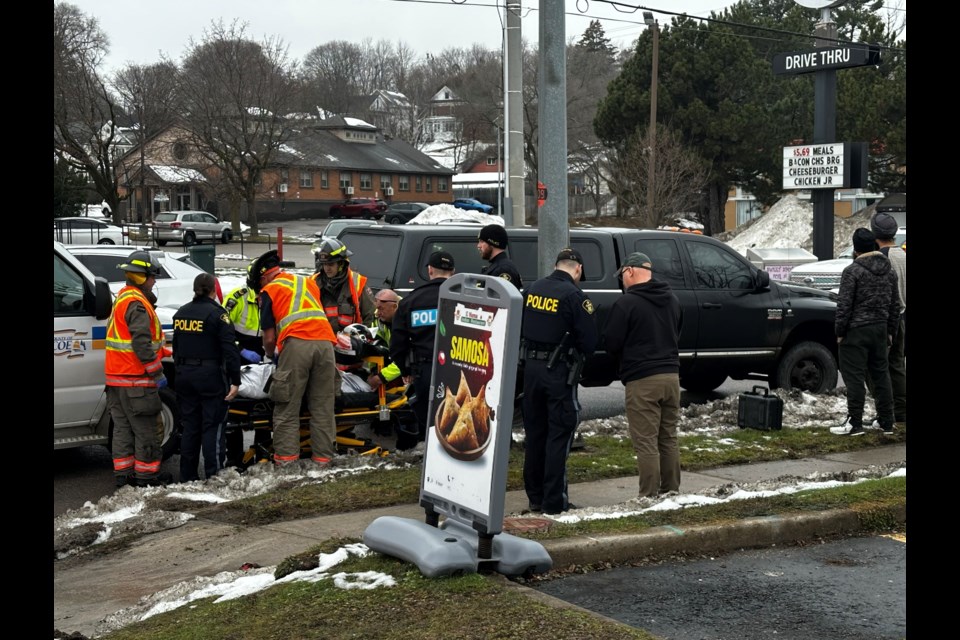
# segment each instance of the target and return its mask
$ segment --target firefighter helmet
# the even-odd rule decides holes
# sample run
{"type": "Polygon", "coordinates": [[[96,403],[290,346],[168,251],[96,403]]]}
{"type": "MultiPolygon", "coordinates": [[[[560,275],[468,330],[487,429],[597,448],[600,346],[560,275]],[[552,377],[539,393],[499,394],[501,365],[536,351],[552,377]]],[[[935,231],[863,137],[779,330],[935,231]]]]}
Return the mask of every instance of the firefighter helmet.
{"type": "Polygon", "coordinates": [[[152,256],[146,251],[139,250],[133,252],[128,256],[127,261],[118,267],[126,272],[147,274],[155,276],[159,275],[159,267],[153,263],[152,256]]]}
{"type": "Polygon", "coordinates": [[[341,241],[333,238],[327,238],[321,241],[316,251],[316,263],[318,266],[326,264],[332,264],[340,261],[344,261],[348,258],[353,255],[341,241]]]}

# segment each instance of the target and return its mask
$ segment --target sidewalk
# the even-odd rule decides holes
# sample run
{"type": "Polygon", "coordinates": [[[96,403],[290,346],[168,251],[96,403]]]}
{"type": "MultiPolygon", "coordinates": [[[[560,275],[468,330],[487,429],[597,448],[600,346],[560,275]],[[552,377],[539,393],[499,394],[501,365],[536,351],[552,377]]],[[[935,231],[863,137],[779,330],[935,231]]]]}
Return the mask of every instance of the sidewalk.
{"type": "MultiPolygon", "coordinates": [[[[380,516],[389,515],[423,521],[423,508],[410,504],[274,524],[261,527],[245,527],[195,519],[179,528],[145,536],[124,551],[93,559],[72,559],[54,563],[54,628],[68,633],[77,631],[91,637],[99,619],[135,604],[140,598],[198,576],[212,576],[219,572],[238,570],[245,562],[270,567],[331,537],[361,537],[367,526],[380,516]]],[[[785,543],[834,533],[855,532],[860,524],[853,513],[837,511],[786,518],[758,518],[721,527],[700,527],[684,530],[666,526],[637,535],[619,535],[608,539],[572,538],[544,542],[555,567],[627,559],[676,551],[705,552],[785,543]]],[[[840,472],[907,460],[905,443],[814,458],[725,467],[682,475],[681,493],[694,494],[725,483],[748,483],[785,476],[805,476],[817,472],[840,472]]],[[[570,495],[574,503],[586,507],[621,503],[636,496],[635,476],[571,485],[570,495]]],[[[506,494],[505,513],[518,514],[528,505],[524,491],[511,491],[506,494]]],[[[510,531],[514,519],[506,517],[504,531],[510,531]]]]}

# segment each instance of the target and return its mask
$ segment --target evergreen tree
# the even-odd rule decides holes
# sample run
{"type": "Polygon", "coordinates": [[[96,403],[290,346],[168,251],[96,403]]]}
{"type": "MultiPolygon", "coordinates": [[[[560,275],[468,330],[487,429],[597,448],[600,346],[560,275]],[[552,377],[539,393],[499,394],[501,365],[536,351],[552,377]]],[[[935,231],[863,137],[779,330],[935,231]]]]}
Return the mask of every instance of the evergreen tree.
{"type": "Polygon", "coordinates": [[[599,20],[592,20],[578,42],[576,46],[591,52],[604,54],[612,62],[615,58],[617,54],[617,50],[606,36],[603,28],[599,20]]]}
{"type": "Polygon", "coordinates": [[[78,215],[85,202],[85,196],[87,189],[87,185],[85,177],[66,162],[58,158],[54,158],[53,203],[53,214],[54,218],[78,215]]]}

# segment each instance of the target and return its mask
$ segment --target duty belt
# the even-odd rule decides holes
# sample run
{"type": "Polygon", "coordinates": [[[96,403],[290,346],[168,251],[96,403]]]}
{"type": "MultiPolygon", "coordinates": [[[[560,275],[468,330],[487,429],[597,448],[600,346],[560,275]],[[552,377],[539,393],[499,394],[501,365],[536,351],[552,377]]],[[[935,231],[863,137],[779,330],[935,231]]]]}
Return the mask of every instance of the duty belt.
{"type": "Polygon", "coordinates": [[[181,358],[176,358],[176,363],[183,365],[192,365],[201,366],[207,364],[218,364],[221,362],[217,359],[186,358],[179,357],[181,358]]]}
{"type": "Polygon", "coordinates": [[[531,360],[542,360],[546,361],[550,358],[552,351],[539,350],[531,349],[526,349],[524,353],[524,358],[531,360]]]}

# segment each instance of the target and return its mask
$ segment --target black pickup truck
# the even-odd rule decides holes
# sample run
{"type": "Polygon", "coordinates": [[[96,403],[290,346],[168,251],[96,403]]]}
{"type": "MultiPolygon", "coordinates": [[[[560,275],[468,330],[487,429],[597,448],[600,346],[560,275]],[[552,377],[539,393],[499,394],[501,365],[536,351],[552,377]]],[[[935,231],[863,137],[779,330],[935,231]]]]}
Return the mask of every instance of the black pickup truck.
{"type": "MultiPolygon", "coordinates": [[[[713,238],[684,232],[619,228],[570,229],[570,244],[584,256],[584,281],[580,284],[595,305],[601,337],[608,309],[621,293],[615,272],[630,252],[642,251],[652,259],[654,276],[669,283],[683,306],[684,320],[680,341],[681,385],[689,391],[707,392],[720,386],[727,378],[767,380],[771,388],[797,388],[816,393],[836,388],[838,380],[837,353],[833,327],[837,298],[828,292],[771,280],[768,273],[757,268],[729,246],[713,238]]],[[[367,277],[372,289],[393,288],[403,295],[427,280],[426,261],[433,251],[444,250],[454,255],[458,273],[479,273],[486,264],[475,249],[479,225],[380,225],[346,229],[339,237],[353,253],[351,267],[367,277]]],[[[537,228],[509,228],[508,253],[518,267],[525,284],[538,279],[537,228]]],[[[617,379],[617,365],[603,349],[602,337],[599,351],[587,361],[581,383],[585,386],[604,386],[617,379]]]]}

